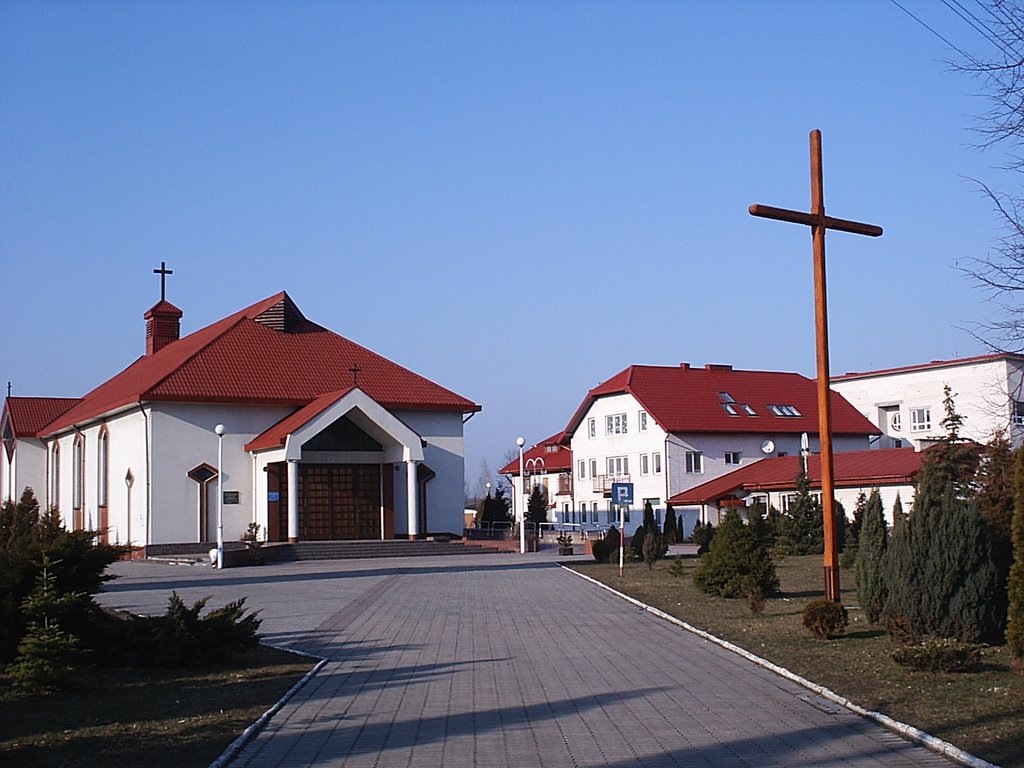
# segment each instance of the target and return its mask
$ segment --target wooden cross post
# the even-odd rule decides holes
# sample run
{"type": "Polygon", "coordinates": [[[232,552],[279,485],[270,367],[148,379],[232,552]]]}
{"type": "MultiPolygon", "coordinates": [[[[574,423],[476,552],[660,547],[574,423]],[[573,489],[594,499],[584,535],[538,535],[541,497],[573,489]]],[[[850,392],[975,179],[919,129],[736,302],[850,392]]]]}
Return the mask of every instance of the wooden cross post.
{"type": "Polygon", "coordinates": [[[353,381],[353,387],[357,386],[357,374],[363,370],[354,363],[352,367],[348,370],[352,373],[353,381]]]}
{"type": "Polygon", "coordinates": [[[828,600],[840,602],[840,591],[834,509],[834,487],[830,392],[825,249],[825,231],[831,229],[875,237],[882,235],[882,227],[826,216],[823,198],[821,131],[816,129],[810,132],[811,208],[809,213],[754,204],[749,207],[750,215],[807,225],[811,227],[813,242],[813,255],[817,366],[817,384],[821,461],[824,540],[824,561],[825,595],[828,600]]]}

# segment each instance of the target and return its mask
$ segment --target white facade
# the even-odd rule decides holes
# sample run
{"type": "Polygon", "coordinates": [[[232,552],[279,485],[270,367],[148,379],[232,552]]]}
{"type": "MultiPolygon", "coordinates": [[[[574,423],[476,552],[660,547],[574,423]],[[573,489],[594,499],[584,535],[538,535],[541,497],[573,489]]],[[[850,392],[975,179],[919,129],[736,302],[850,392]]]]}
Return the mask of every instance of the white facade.
{"type": "MultiPolygon", "coordinates": [[[[641,523],[645,502],[650,500],[659,524],[663,524],[666,500],[674,495],[767,456],[798,455],[801,447],[801,435],[785,433],[700,433],[669,434],[662,430],[631,393],[623,393],[596,398],[584,415],[571,440],[574,470],[575,502],[584,524],[619,525],[618,514],[613,507],[610,492],[612,482],[632,482],[634,501],[625,526],[626,533],[631,534],[641,523]]],[[[868,447],[866,436],[834,436],[833,451],[863,450],[868,447]]],[[[675,507],[675,513],[683,516],[686,535],[701,516],[700,507],[675,507]]],[[[810,436],[810,451],[817,452],[817,436],[810,436]]]]}
{"type": "Polygon", "coordinates": [[[871,446],[878,448],[912,446],[919,451],[946,435],[941,423],[944,417],[944,387],[948,384],[953,395],[956,412],[964,419],[961,436],[983,444],[1001,429],[1016,448],[1024,438],[1024,358],[1012,355],[991,355],[985,357],[948,361],[875,372],[848,374],[832,379],[831,388],[843,396],[883,433],[871,446]]]}
{"type": "MultiPolygon", "coordinates": [[[[292,411],[288,408],[178,403],[155,403],[136,406],[47,439],[45,447],[41,441],[18,441],[17,462],[38,458],[36,495],[42,506],[58,505],[66,527],[106,528],[108,542],[139,546],[167,543],[215,541],[218,486],[227,496],[223,508],[224,540],[237,542],[254,521],[265,534],[269,529],[266,470],[274,454],[247,452],[244,446],[292,411]],[[216,477],[203,484],[188,475],[202,465],[218,468],[218,437],[213,428],[224,425],[221,487],[216,477]],[[203,493],[207,509],[205,529],[200,525],[203,493]],[[101,455],[101,433],[105,434],[106,458],[101,455]]],[[[435,473],[423,486],[427,499],[414,499],[415,504],[427,503],[431,531],[461,533],[462,527],[464,456],[461,413],[404,411],[391,416],[403,424],[414,450],[411,464],[403,463],[410,457],[399,448],[370,456],[308,454],[301,459],[326,463],[386,463],[395,467],[383,481],[393,483],[395,535],[410,534],[408,468],[423,462],[435,473]]]]}

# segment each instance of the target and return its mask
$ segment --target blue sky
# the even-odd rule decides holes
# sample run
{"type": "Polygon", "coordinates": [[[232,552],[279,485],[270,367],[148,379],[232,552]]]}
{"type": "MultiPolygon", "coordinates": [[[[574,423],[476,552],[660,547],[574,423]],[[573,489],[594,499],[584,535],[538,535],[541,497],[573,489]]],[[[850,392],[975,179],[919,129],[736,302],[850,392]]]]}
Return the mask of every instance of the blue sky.
{"type": "MultiPolygon", "coordinates": [[[[749,217],[751,202],[805,209],[809,202],[808,132],[823,131],[826,211],[885,227],[878,240],[839,233],[828,237],[831,360],[834,374],[984,352],[963,327],[991,315],[991,306],[954,268],[990,250],[999,224],[971,178],[1013,192],[1016,178],[998,170],[1005,156],[972,148],[975,117],[986,109],[979,82],[947,69],[947,45],[890,2],[283,2],[62,2],[5,0],[0,6],[0,273],[5,317],[0,375],[16,395],[81,396],[144,352],[143,313],[160,297],[155,267],[168,262],[168,298],[184,311],[184,333],[284,289],[310,318],[482,404],[466,428],[467,483],[476,485],[484,459],[495,470],[521,433],[530,444],[562,429],[588,389],[629,364],[713,363],[815,374],[810,246],[807,228],[749,217]]],[[[988,44],[940,2],[901,0],[901,4],[961,48],[990,56],[988,44]]]]}

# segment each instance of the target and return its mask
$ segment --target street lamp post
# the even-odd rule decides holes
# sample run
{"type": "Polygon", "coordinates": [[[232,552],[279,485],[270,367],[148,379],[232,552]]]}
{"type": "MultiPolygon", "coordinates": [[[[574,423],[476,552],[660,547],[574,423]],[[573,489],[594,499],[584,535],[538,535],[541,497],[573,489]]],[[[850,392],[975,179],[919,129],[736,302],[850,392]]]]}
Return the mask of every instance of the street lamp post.
{"type": "Polygon", "coordinates": [[[222,570],[224,557],[223,522],[223,438],[225,430],[224,424],[217,424],[214,430],[218,438],[217,475],[218,498],[217,513],[217,568],[222,570]]]}
{"type": "Polygon", "coordinates": [[[526,536],[525,525],[526,519],[525,488],[524,461],[524,455],[523,448],[525,444],[525,439],[521,436],[517,438],[516,443],[519,449],[519,463],[521,487],[520,510],[520,553],[525,555],[526,549],[526,536]]]}
{"type": "Polygon", "coordinates": [[[127,492],[126,499],[126,511],[127,515],[126,524],[126,532],[127,544],[129,553],[128,557],[132,560],[131,525],[131,520],[132,512],[131,508],[132,494],[132,489],[134,482],[134,476],[129,466],[125,478],[127,492]]]}

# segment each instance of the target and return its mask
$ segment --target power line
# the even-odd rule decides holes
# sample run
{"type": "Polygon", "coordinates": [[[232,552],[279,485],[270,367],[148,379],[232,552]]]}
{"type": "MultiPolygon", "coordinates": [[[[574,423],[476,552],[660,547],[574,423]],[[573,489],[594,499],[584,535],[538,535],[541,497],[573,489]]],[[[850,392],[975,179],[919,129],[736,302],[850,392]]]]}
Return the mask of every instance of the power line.
{"type": "Polygon", "coordinates": [[[902,5],[896,0],[890,0],[890,2],[909,16],[920,25],[962,56],[971,61],[975,61],[974,57],[961,49],[902,5]]]}
{"type": "Polygon", "coordinates": [[[958,0],[941,0],[945,6],[952,11],[1002,52],[1007,58],[1013,61],[1019,61],[1021,56],[1004,41],[1001,36],[969,10],[958,0]]]}

